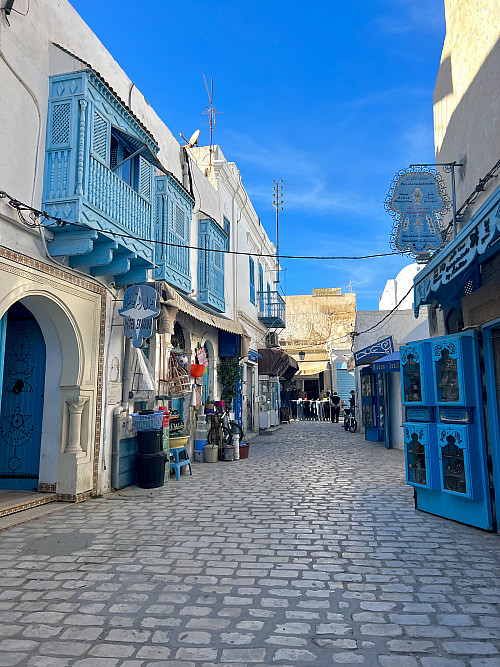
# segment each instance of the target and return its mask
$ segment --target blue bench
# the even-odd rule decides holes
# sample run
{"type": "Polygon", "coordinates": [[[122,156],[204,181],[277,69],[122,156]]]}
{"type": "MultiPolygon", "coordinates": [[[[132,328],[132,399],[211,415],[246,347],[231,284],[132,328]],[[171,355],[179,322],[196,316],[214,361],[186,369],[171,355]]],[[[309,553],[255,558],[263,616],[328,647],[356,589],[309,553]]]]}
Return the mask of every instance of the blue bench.
{"type": "Polygon", "coordinates": [[[174,457],[174,461],[170,461],[170,469],[174,468],[175,471],[176,481],[180,481],[180,470],[182,466],[189,465],[190,476],[192,472],[191,462],[189,458],[188,453],[185,447],[170,447],[170,455],[174,457]]]}

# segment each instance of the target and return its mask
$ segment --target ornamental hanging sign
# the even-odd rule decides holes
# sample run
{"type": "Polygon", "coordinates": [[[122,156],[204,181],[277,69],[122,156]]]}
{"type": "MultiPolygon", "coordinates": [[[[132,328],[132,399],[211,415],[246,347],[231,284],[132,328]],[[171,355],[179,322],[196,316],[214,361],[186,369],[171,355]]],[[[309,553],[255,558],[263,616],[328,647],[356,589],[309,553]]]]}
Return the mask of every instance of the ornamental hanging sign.
{"type": "Polygon", "coordinates": [[[123,308],[118,311],[120,316],[124,318],[124,336],[132,339],[133,346],[137,348],[141,347],[143,343],[143,339],[147,339],[151,337],[153,333],[154,319],[158,317],[160,313],[160,309],[158,303],[158,293],[154,288],[148,285],[135,285],[128,288],[124,294],[123,303],[123,308]]]}
{"type": "Polygon", "coordinates": [[[433,169],[427,166],[421,168],[413,166],[407,169],[401,170],[395,175],[385,202],[385,209],[393,218],[394,224],[391,236],[391,246],[396,250],[402,253],[417,256],[439,249],[443,244],[446,234],[443,229],[442,222],[443,215],[451,208],[451,202],[447,194],[445,185],[442,176],[433,169]]]}

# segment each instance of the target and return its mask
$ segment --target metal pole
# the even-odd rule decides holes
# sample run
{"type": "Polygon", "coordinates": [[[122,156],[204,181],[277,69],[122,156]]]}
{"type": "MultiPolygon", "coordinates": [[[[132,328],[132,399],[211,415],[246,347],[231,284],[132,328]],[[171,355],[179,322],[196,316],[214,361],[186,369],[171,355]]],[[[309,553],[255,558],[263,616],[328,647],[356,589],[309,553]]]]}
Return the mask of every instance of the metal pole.
{"type": "Polygon", "coordinates": [[[279,271],[280,273],[279,260],[279,215],[278,192],[279,187],[277,183],[277,195],[276,218],[276,284],[279,284],[280,280],[280,276],[279,271]]]}
{"type": "Polygon", "coordinates": [[[456,224],[456,212],[455,189],[455,161],[451,165],[451,172],[452,206],[452,214],[453,234],[454,239],[457,235],[456,224]]]}

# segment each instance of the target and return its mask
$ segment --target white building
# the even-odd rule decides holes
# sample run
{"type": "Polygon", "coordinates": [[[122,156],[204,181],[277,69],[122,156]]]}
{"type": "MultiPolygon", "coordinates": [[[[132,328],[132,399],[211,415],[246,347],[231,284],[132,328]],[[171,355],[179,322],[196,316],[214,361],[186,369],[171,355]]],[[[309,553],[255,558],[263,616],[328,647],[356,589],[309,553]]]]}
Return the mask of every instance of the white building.
{"type": "MultiPolygon", "coordinates": [[[[221,336],[238,346],[237,355],[247,359],[249,345],[256,346],[265,333],[254,304],[250,304],[249,258],[225,255],[228,236],[230,248],[274,251],[243,189],[236,166],[223,163],[225,189],[218,189],[174,138],[171,132],[109,53],[67,1],[38,0],[26,15],[0,13],[0,87],[3,95],[0,110],[0,192],[0,239],[0,377],[3,394],[0,422],[0,488],[44,491],[52,495],[24,499],[17,507],[58,499],[77,501],[111,489],[111,470],[127,479],[127,463],[134,459],[128,413],[148,403],[160,388],[144,394],[145,383],[134,354],[124,354],[123,322],[118,313],[126,286],[154,280],[161,296],[163,315],[158,333],[146,347],[158,380],[164,376],[171,348],[185,352],[190,362],[197,348],[205,347],[209,360],[203,391],[213,399],[220,395],[216,369],[221,336]],[[17,200],[53,216],[46,220],[18,210],[17,200]]],[[[177,401],[189,433],[193,430],[190,396],[177,401]]],[[[257,401],[257,385],[252,376],[251,406],[257,401]]]]}

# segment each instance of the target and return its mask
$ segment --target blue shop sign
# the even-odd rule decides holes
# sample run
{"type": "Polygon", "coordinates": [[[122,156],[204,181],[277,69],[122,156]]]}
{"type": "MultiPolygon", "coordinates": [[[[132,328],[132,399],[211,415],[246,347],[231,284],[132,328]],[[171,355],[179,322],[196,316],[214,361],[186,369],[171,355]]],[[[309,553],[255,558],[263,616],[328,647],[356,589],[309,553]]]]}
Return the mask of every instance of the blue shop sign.
{"type": "Polygon", "coordinates": [[[367,365],[378,359],[394,352],[393,336],[389,336],[358,351],[354,352],[355,366],[363,365],[367,365]]]}
{"type": "Polygon", "coordinates": [[[404,171],[398,173],[391,186],[386,202],[386,210],[393,216],[394,222],[392,243],[395,248],[403,253],[408,252],[416,255],[440,248],[443,240],[440,216],[449,209],[450,203],[446,193],[440,176],[430,171],[404,171]]]}
{"type": "Polygon", "coordinates": [[[154,288],[148,285],[133,285],[126,290],[123,300],[123,308],[119,310],[119,314],[124,320],[124,336],[128,338],[132,338],[133,346],[137,348],[141,347],[143,343],[143,339],[147,339],[151,337],[153,333],[154,319],[158,317],[160,313],[160,309],[158,305],[158,293],[154,288]]]}
{"type": "Polygon", "coordinates": [[[262,356],[256,351],[252,349],[249,349],[248,354],[248,360],[249,362],[258,363],[258,359],[262,356]]]}

